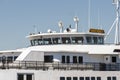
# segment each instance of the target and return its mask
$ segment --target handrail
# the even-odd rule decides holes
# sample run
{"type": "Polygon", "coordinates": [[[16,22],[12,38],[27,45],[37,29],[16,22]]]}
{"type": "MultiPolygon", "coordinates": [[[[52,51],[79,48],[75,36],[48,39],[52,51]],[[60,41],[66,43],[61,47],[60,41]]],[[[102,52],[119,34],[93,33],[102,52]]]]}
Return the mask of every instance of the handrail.
{"type": "Polygon", "coordinates": [[[86,70],[101,71],[120,71],[120,63],[108,63],[110,64],[106,63],[108,64],[102,63],[93,63],[89,62],[81,63],[61,63],[57,62],[47,63],[39,61],[19,61],[21,62],[6,63],[4,64],[0,63],[0,69],[36,69],[47,70],[51,70],[49,69],[54,70],[86,70]]]}

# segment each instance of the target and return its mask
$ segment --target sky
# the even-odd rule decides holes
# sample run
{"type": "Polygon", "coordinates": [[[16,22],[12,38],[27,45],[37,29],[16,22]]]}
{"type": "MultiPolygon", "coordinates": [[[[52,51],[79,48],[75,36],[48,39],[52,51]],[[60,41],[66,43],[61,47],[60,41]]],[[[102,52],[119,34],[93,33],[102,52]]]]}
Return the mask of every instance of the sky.
{"type": "MultiPolygon", "coordinates": [[[[50,29],[54,31],[59,31],[58,22],[61,21],[62,21],[64,25],[64,29],[68,27],[71,23],[72,27],[73,28],[74,28],[74,24],[73,17],[76,16],[79,18],[79,31],[87,31],[88,29],[88,4],[89,0],[0,0],[0,50],[5,50],[21,48],[27,47],[30,45],[29,40],[25,37],[27,36],[31,33],[34,32],[34,26],[36,27],[38,32],[47,32],[48,29],[50,29]]],[[[111,26],[115,19],[115,5],[112,4],[112,0],[90,0],[90,20],[91,24],[90,26],[94,28],[102,28],[105,30],[106,34],[107,32],[111,26]]],[[[112,41],[114,37],[113,33],[111,37],[110,36],[111,41],[112,41]]]]}

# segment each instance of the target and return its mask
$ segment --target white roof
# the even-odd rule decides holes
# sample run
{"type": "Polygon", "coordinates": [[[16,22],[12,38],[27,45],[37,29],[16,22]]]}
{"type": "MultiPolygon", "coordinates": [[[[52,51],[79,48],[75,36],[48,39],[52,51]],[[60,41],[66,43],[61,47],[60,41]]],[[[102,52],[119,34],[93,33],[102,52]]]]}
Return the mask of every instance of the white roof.
{"type": "Polygon", "coordinates": [[[37,37],[40,38],[40,36],[45,37],[53,37],[66,36],[77,36],[90,35],[95,35],[104,36],[105,34],[98,33],[94,33],[86,32],[87,33],[79,32],[80,33],[76,32],[74,33],[68,32],[66,33],[44,33],[38,34],[34,34],[27,36],[27,38],[32,39],[37,37]]]}

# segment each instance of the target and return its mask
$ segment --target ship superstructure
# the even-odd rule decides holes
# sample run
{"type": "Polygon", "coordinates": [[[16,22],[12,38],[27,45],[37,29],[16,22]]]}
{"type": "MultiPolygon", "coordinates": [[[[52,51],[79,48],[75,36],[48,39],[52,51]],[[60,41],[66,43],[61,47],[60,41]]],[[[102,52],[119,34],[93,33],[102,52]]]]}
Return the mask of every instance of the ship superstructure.
{"type": "MultiPolygon", "coordinates": [[[[92,28],[88,30],[90,31],[84,32],[78,32],[78,25],[79,19],[75,15],[74,19],[75,23],[75,30],[70,27],[66,29],[63,32],[63,24],[61,20],[58,24],[60,28],[60,32],[59,33],[54,31],[48,30],[48,32],[46,33],[32,33],[26,37],[30,40],[30,46],[27,48],[25,48],[13,50],[0,51],[0,80],[9,80],[7,79],[16,80],[119,80],[120,78],[120,45],[118,35],[117,35],[115,40],[115,44],[106,44],[104,40],[105,40],[106,34],[105,36],[105,31],[101,29],[94,29],[92,28]]],[[[117,29],[119,29],[119,26],[117,26],[116,33],[118,33],[117,29]]],[[[118,25],[118,23],[116,20],[116,25],[118,25]]]]}

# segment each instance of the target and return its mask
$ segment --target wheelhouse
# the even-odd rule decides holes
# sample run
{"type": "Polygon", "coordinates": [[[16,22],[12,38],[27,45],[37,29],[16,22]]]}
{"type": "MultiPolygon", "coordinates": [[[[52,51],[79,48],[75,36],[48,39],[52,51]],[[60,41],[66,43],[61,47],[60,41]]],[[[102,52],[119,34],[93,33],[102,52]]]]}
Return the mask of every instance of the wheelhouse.
{"type": "Polygon", "coordinates": [[[41,34],[36,34],[32,35],[34,34],[28,36],[29,40],[30,40],[31,46],[44,45],[49,45],[53,44],[51,45],[56,44],[104,44],[104,34],[98,33],[45,33],[41,34]]]}

